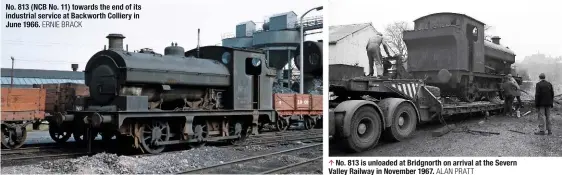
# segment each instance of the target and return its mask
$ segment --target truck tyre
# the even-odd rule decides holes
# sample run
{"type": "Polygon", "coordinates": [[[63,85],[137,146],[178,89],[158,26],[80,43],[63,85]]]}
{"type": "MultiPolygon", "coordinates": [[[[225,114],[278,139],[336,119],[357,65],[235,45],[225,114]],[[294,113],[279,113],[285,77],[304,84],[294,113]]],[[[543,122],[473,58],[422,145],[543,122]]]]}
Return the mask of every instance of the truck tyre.
{"type": "Polygon", "coordinates": [[[408,138],[413,134],[416,129],[417,121],[417,114],[414,108],[411,104],[407,103],[401,103],[396,109],[393,114],[392,123],[389,131],[385,132],[388,138],[393,141],[401,141],[408,138]]]}
{"type": "Polygon", "coordinates": [[[382,124],[381,119],[379,115],[376,110],[369,106],[363,106],[356,111],[352,117],[350,124],[350,136],[343,139],[344,147],[347,152],[360,152],[365,151],[371,149],[376,146],[380,137],[381,133],[382,124]]]}

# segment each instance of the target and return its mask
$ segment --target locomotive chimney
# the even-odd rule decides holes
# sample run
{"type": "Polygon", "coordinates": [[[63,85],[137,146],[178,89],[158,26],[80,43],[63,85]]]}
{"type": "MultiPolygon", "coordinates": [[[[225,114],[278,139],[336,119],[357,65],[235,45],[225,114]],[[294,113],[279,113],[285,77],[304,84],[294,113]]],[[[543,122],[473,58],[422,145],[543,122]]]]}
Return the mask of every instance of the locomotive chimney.
{"type": "Polygon", "coordinates": [[[73,71],[76,72],[78,68],[78,64],[72,64],[71,66],[73,71]]]}
{"type": "Polygon", "coordinates": [[[109,44],[109,49],[114,50],[123,50],[123,40],[125,37],[121,34],[110,34],[105,38],[108,38],[109,44]]]}
{"type": "Polygon", "coordinates": [[[500,39],[502,39],[498,36],[495,36],[491,38],[493,43],[499,45],[500,45],[500,39]]]}

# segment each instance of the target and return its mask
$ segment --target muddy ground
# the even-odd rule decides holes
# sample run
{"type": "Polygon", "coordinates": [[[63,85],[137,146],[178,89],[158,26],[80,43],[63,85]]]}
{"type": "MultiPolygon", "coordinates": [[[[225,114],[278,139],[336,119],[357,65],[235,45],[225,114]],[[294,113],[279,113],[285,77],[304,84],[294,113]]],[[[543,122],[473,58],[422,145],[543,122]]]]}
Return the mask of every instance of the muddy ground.
{"type": "MultiPolygon", "coordinates": [[[[381,141],[378,146],[371,150],[360,153],[346,154],[334,149],[334,145],[330,145],[330,156],[421,156],[425,157],[438,156],[454,156],[469,157],[476,156],[497,157],[495,156],[506,157],[511,156],[518,157],[522,156],[529,157],[556,156],[562,156],[562,105],[556,104],[551,113],[553,134],[549,136],[543,136],[533,135],[538,129],[537,113],[533,106],[527,106],[521,110],[523,115],[527,110],[532,112],[520,118],[497,115],[490,116],[487,120],[483,115],[463,116],[454,116],[447,120],[448,124],[452,123],[458,126],[454,130],[440,137],[433,137],[431,132],[443,126],[441,123],[430,123],[419,126],[413,137],[411,139],[401,142],[395,142],[381,141]],[[500,135],[491,135],[467,132],[468,129],[472,130],[496,132],[500,135]]],[[[561,97],[557,97],[558,101],[562,103],[561,97]]]]}

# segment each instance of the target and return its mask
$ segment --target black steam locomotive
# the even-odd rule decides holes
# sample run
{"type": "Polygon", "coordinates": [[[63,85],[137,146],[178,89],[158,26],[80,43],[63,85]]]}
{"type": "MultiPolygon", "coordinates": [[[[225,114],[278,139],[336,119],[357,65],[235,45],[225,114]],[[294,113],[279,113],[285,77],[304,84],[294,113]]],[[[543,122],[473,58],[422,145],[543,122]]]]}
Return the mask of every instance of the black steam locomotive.
{"type": "Polygon", "coordinates": [[[58,117],[59,122],[75,122],[87,126],[95,137],[99,131],[104,139],[116,136],[119,141],[129,140],[135,147],[149,153],[157,153],[162,151],[166,145],[186,143],[192,146],[200,146],[209,141],[233,141],[245,138],[253,133],[257,133],[258,121],[275,121],[275,115],[272,106],[272,86],[275,74],[265,64],[265,55],[260,51],[214,46],[203,47],[185,52],[183,48],[173,44],[165,49],[164,55],[146,51],[132,52],[123,49],[123,34],[109,34],[109,47],[93,55],[85,66],[85,83],[89,87],[90,97],[85,100],[84,111],[72,111],[58,117]]]}
{"type": "Polygon", "coordinates": [[[483,99],[492,99],[501,96],[500,89],[500,85],[503,77],[508,74],[512,74],[520,85],[523,79],[514,75],[515,71],[511,69],[511,65],[515,62],[515,54],[507,47],[500,45],[500,37],[493,37],[491,42],[485,39],[484,30],[485,24],[473,18],[463,14],[451,13],[436,13],[418,18],[415,22],[414,30],[404,32],[403,37],[408,49],[408,60],[407,64],[409,72],[416,78],[425,79],[427,84],[439,87],[443,96],[455,96],[464,101],[470,102],[483,99]]]}

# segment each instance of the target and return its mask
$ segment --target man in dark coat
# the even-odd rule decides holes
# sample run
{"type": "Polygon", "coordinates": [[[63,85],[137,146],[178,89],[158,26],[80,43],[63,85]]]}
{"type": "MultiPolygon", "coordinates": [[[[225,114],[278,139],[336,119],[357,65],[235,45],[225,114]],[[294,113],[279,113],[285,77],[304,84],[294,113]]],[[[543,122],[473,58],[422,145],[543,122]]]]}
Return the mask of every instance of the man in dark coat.
{"type": "Polygon", "coordinates": [[[536,84],[535,102],[538,112],[539,128],[539,132],[534,133],[537,135],[545,135],[547,130],[549,136],[552,134],[550,118],[550,110],[553,106],[554,98],[554,92],[553,87],[551,83],[545,80],[545,74],[541,73],[538,77],[542,80],[536,84]]]}
{"type": "Polygon", "coordinates": [[[513,112],[512,108],[514,99],[514,92],[516,88],[510,80],[509,75],[504,78],[504,81],[501,87],[502,87],[503,91],[504,99],[504,114],[507,116],[512,116],[512,112],[513,112]]]}

